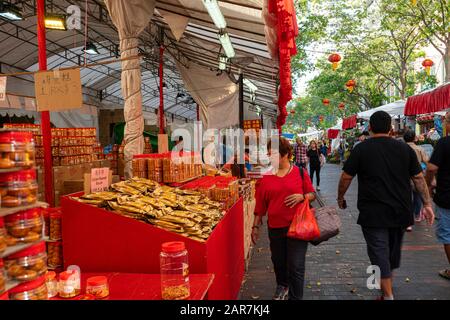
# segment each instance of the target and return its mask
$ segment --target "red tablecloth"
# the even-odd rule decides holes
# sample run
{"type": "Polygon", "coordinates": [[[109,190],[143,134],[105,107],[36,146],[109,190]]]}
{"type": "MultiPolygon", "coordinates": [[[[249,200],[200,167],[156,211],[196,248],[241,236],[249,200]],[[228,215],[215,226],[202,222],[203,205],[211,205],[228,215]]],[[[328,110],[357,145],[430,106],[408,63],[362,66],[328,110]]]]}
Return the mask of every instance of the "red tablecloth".
{"type": "MultiPolygon", "coordinates": [[[[89,277],[102,275],[107,277],[111,294],[103,300],[161,300],[160,274],[141,274],[119,273],[82,273],[81,282],[82,289],[81,294],[85,294],[86,281],[89,277]]],[[[191,294],[189,300],[203,300],[214,279],[214,274],[190,274],[190,290],[191,294]]],[[[70,300],[57,297],[50,299],[53,300],[70,300]]]]}

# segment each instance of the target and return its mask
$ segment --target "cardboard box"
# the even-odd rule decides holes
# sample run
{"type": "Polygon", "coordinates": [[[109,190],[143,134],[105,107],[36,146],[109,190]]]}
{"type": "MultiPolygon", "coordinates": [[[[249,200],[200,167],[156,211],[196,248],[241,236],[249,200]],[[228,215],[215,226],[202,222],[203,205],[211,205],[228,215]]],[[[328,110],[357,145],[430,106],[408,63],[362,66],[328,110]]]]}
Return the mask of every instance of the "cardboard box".
{"type": "Polygon", "coordinates": [[[111,160],[97,160],[92,162],[92,168],[105,168],[103,167],[111,168],[111,160]]]}
{"type": "Polygon", "coordinates": [[[120,177],[124,177],[125,161],[124,159],[119,159],[118,162],[118,171],[117,173],[120,177]]]}

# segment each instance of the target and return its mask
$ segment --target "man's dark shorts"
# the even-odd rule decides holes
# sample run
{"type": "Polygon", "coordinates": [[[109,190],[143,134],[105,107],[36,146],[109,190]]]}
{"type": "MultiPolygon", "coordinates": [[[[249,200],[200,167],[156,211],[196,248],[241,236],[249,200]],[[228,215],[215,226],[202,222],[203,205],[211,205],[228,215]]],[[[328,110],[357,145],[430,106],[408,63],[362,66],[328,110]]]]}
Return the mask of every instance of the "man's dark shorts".
{"type": "Polygon", "coordinates": [[[379,266],[381,273],[381,278],[390,278],[392,275],[392,270],[396,269],[400,267],[401,251],[402,242],[405,230],[404,228],[384,228],[362,227],[362,229],[367,245],[367,249],[370,260],[373,265],[379,266]]]}

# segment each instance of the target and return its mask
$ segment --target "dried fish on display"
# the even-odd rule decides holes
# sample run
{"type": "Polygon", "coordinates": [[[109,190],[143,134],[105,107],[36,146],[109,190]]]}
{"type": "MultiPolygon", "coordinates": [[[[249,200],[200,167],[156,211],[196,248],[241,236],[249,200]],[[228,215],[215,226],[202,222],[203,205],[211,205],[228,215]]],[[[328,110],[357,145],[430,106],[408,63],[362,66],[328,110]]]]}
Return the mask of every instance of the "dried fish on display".
{"type": "Polygon", "coordinates": [[[156,182],[143,178],[134,178],[111,185],[111,191],[88,194],[74,199],[81,202],[106,208],[121,215],[146,222],[169,231],[174,232],[198,241],[205,242],[212,232],[214,228],[221,220],[224,214],[221,203],[212,200],[203,194],[196,191],[178,189],[167,186],[162,186],[156,182]]]}

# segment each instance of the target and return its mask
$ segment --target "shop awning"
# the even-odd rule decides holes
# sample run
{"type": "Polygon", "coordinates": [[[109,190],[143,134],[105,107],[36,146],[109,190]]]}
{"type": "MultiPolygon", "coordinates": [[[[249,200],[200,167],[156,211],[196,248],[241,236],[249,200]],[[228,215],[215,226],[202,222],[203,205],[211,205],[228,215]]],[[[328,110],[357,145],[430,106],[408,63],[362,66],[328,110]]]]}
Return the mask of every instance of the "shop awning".
{"type": "Polygon", "coordinates": [[[353,115],[353,116],[346,118],[343,119],[342,128],[344,130],[350,129],[356,127],[357,125],[357,115],[353,115]]]}
{"type": "Polygon", "coordinates": [[[405,107],[404,114],[408,116],[412,116],[422,114],[434,113],[445,109],[450,108],[450,83],[448,83],[429,91],[416,95],[412,96],[408,98],[405,107]]]}
{"type": "Polygon", "coordinates": [[[378,111],[384,111],[391,115],[391,117],[402,115],[404,114],[405,105],[405,101],[401,100],[391,103],[375,108],[362,112],[358,113],[358,118],[360,119],[369,120],[372,114],[378,111]]]}

